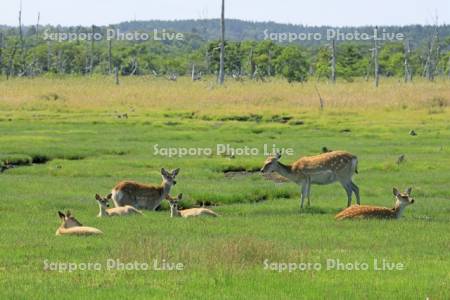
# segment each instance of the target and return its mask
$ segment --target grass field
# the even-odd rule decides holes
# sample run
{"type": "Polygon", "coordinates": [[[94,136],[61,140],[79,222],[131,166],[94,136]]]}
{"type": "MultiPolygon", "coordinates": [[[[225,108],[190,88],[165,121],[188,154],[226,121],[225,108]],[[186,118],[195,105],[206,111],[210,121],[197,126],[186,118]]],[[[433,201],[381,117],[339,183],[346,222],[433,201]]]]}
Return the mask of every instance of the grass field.
{"type": "Polygon", "coordinates": [[[450,299],[450,108],[450,82],[404,84],[394,80],[383,81],[377,90],[369,82],[339,83],[335,86],[324,83],[290,84],[280,81],[262,83],[230,82],[221,89],[208,81],[191,83],[187,78],[175,83],[152,78],[128,78],[115,87],[110,78],[47,78],[0,81],[0,161],[19,165],[0,174],[0,240],[0,299],[96,298],[159,299],[424,299],[450,299]],[[257,172],[265,159],[264,145],[294,149],[294,155],[282,157],[282,162],[289,163],[301,156],[317,154],[325,147],[350,151],[359,157],[359,173],[354,179],[361,189],[362,203],[392,207],[393,203],[392,187],[406,188],[412,185],[415,202],[398,221],[369,220],[336,222],[333,216],[346,205],[346,193],[339,184],[312,187],[312,207],[299,210],[299,188],[293,183],[268,181],[257,172]],[[147,212],[141,217],[98,219],[94,193],[107,194],[118,180],[129,179],[151,183],[160,183],[160,167],[181,169],[177,184],[170,194],[184,193],[184,207],[206,203],[214,205],[221,218],[170,219],[166,202],[161,212],[147,212]],[[55,237],[55,232],[60,223],[56,211],[71,209],[81,223],[102,229],[104,235],[97,237],[55,237]],[[146,271],[106,270],[106,259],[153,264],[153,260],[184,264],[184,271],[146,271]],[[46,262],[101,263],[101,270],[62,272],[43,269],[46,262]],[[212,155],[173,157],[155,154],[155,145],[161,148],[212,148],[212,155]],[[265,269],[265,263],[318,263],[322,270],[283,272],[265,269]],[[234,148],[257,148],[258,155],[242,156],[216,153],[217,144],[228,144],[234,148]],[[346,263],[368,263],[369,270],[326,270],[327,259],[346,263]],[[403,264],[404,270],[373,270],[374,259],[403,264]],[[316,86],[325,100],[325,109],[320,112],[316,86]],[[403,154],[406,160],[397,165],[397,158],[403,154]]]}

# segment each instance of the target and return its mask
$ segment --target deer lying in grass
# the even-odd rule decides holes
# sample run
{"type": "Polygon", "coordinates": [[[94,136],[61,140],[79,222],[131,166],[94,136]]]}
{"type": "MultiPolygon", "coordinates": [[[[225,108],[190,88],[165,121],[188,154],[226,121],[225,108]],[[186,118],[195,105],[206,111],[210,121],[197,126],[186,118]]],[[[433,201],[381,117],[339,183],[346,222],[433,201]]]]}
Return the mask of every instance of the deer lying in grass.
{"type": "Polygon", "coordinates": [[[280,162],[281,154],[279,153],[273,156],[269,156],[266,160],[261,170],[262,173],[276,172],[301,186],[301,208],[304,208],[304,199],[308,197],[308,205],[310,205],[310,188],[311,184],[324,185],[339,181],[346,191],[348,198],[347,206],[351,206],[353,192],[355,194],[357,203],[360,204],[359,188],[353,183],[352,178],[357,171],[357,167],[358,161],[357,157],[347,152],[341,151],[332,151],[315,156],[303,157],[296,161],[291,165],[285,165],[280,162]]]}
{"type": "Polygon", "coordinates": [[[175,179],[179,172],[179,169],[176,169],[171,172],[167,172],[164,168],[161,169],[162,181],[160,186],[142,184],[132,181],[123,181],[118,183],[112,190],[112,199],[116,207],[128,205],[138,208],[154,210],[158,207],[162,201],[168,197],[172,186],[176,184],[176,180],[175,179]]]}
{"type": "Polygon", "coordinates": [[[173,199],[168,199],[170,207],[170,216],[173,217],[185,217],[183,218],[191,217],[195,217],[203,215],[218,217],[218,214],[211,210],[206,208],[195,208],[180,210],[178,210],[178,203],[182,198],[182,194],[179,194],[177,198],[173,199]]]}
{"type": "Polygon", "coordinates": [[[358,205],[354,205],[345,209],[336,215],[337,220],[347,219],[364,218],[396,219],[401,218],[403,212],[406,206],[413,204],[415,200],[410,196],[412,188],[407,189],[405,193],[401,193],[395,188],[393,188],[393,193],[396,198],[396,202],[394,208],[390,209],[389,208],[373,206],[365,205],[360,206],[358,205]]]}
{"type": "Polygon", "coordinates": [[[122,216],[134,214],[139,214],[141,215],[144,214],[140,211],[133,207],[128,205],[119,207],[109,208],[109,200],[111,196],[111,194],[109,194],[106,198],[102,198],[102,197],[96,193],[95,198],[99,206],[99,212],[98,217],[120,216],[122,216]]]}
{"type": "Polygon", "coordinates": [[[61,226],[56,230],[56,235],[96,235],[101,234],[103,232],[96,228],[84,226],[76,219],[71,215],[70,210],[65,214],[60,211],[58,211],[59,216],[62,221],[61,226]]]}

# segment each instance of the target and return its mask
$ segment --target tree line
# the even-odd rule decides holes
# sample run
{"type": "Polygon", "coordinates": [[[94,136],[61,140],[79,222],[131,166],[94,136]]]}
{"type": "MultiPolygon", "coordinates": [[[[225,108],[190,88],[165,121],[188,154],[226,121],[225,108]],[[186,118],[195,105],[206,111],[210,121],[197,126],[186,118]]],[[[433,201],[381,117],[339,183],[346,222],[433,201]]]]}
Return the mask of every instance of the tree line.
{"type": "MultiPolygon", "coordinates": [[[[37,25],[27,27],[10,27],[0,29],[0,73],[8,78],[15,76],[37,76],[46,74],[75,75],[113,74],[115,67],[122,76],[152,75],[157,76],[178,76],[189,75],[198,80],[202,75],[219,75],[220,57],[220,40],[206,40],[194,32],[184,33],[184,40],[168,40],[158,41],[151,39],[144,41],[91,40],[57,41],[44,39],[44,32],[49,29],[56,31],[63,29],[37,25]]],[[[224,65],[225,75],[239,80],[245,77],[257,80],[264,80],[276,76],[285,78],[291,82],[295,81],[341,79],[350,81],[357,77],[370,78],[375,76],[396,77],[403,78],[407,81],[417,77],[425,77],[432,80],[437,76],[450,77],[450,37],[442,38],[436,34],[430,36],[427,42],[420,45],[404,41],[374,43],[342,42],[330,42],[324,44],[307,46],[296,44],[277,43],[269,40],[226,40],[224,46],[224,65]]],[[[66,28],[69,32],[104,33],[105,28],[94,26],[90,28],[66,28]]]]}

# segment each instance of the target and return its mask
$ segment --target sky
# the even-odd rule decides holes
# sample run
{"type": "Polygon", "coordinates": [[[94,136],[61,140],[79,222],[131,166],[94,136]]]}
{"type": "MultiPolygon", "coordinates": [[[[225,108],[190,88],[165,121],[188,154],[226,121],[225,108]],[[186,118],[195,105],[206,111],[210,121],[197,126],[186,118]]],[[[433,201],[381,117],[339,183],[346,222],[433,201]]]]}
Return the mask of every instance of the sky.
{"type": "MultiPolygon", "coordinates": [[[[262,0],[226,0],[226,17],[252,21],[273,21],[283,23],[310,25],[355,26],[364,25],[381,25],[434,24],[437,16],[439,24],[450,24],[450,0],[318,0],[311,1],[293,0],[280,0],[276,1],[262,0]]],[[[160,19],[164,20],[185,19],[216,18],[220,17],[220,6],[221,0],[54,0],[22,0],[23,9],[22,22],[27,25],[35,24],[39,11],[41,15],[41,24],[62,25],[102,25],[115,24],[123,21],[160,19]]],[[[3,0],[0,6],[0,24],[17,25],[20,0],[3,0]]]]}

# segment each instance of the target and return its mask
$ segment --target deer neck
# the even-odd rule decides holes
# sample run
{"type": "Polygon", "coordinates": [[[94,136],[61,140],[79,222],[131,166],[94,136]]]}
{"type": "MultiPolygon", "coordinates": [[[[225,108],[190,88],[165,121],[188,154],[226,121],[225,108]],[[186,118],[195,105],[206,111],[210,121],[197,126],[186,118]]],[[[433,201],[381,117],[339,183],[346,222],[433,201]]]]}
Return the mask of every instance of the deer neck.
{"type": "Polygon", "coordinates": [[[394,215],[395,218],[397,219],[401,218],[401,217],[406,206],[401,204],[399,201],[397,201],[393,209],[394,215]]]}
{"type": "Polygon", "coordinates": [[[99,212],[98,217],[103,217],[108,216],[108,213],[105,207],[99,203],[98,206],[99,204],[99,212]]]}
{"type": "Polygon", "coordinates": [[[295,181],[297,180],[297,176],[292,172],[292,167],[289,165],[285,165],[280,162],[277,163],[278,167],[276,171],[277,172],[281,175],[291,180],[291,181],[295,181]]]}
{"type": "Polygon", "coordinates": [[[161,184],[163,195],[163,199],[169,194],[172,186],[172,184],[164,180],[163,181],[161,184]]]}
{"type": "Polygon", "coordinates": [[[174,217],[180,217],[181,215],[181,214],[178,209],[177,207],[171,207],[171,215],[172,219],[174,217]]]}

